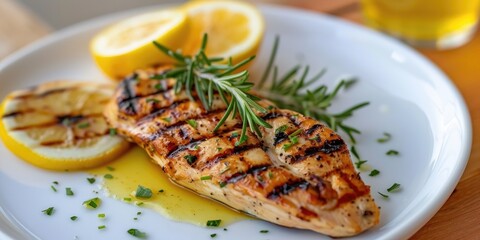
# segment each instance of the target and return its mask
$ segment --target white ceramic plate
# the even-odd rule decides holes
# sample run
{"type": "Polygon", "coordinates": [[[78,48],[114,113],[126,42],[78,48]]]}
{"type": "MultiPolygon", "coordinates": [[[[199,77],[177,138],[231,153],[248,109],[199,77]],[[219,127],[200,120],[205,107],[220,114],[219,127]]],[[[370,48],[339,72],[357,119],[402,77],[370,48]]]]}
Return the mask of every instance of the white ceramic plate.
{"type": "MultiPolygon", "coordinates": [[[[381,175],[369,178],[367,171],[361,174],[365,182],[372,186],[372,193],[381,209],[381,223],[373,229],[358,236],[359,239],[397,239],[409,237],[431,218],[452,192],[462,173],[468,159],[471,142],[471,129],[468,113],[462,98],[446,76],[419,54],[395,40],[359,26],[318,14],[285,8],[262,6],[267,23],[266,36],[253,72],[253,77],[258,77],[264,68],[276,33],[282,37],[277,62],[282,70],[299,63],[309,64],[314,72],[326,67],[329,71],[323,79],[330,87],[346,74],[356,76],[361,80],[353,88],[341,94],[332,109],[340,110],[362,101],[370,101],[370,105],[356,113],[349,123],[362,130],[357,148],[372,167],[380,169],[381,175]],[[390,200],[383,200],[376,192],[384,191],[395,182],[401,183],[401,192],[390,194],[390,200]],[[375,141],[387,131],[394,136],[390,142],[381,145],[375,141]],[[389,148],[400,151],[400,156],[385,156],[389,148]]],[[[18,159],[0,144],[0,206],[3,211],[0,218],[2,234],[18,239],[28,238],[51,239],[127,239],[132,237],[125,233],[128,228],[135,227],[148,233],[151,239],[211,239],[209,234],[218,233],[217,239],[260,239],[291,240],[321,239],[327,237],[312,232],[284,228],[261,221],[242,221],[229,226],[227,231],[204,228],[168,220],[156,213],[145,209],[141,221],[131,221],[138,208],[109,198],[104,198],[103,211],[109,214],[107,230],[98,231],[99,220],[81,207],[82,201],[93,196],[92,187],[85,182],[86,173],[54,173],[35,168],[18,159]],[[62,194],[54,194],[50,189],[51,182],[56,180],[77,190],[75,197],[69,199],[62,194]],[[54,205],[58,210],[54,216],[46,217],[40,211],[54,205]],[[68,219],[72,215],[78,215],[83,221],[72,222],[68,219]],[[262,229],[270,229],[268,234],[258,233],[262,229]]],[[[28,47],[8,58],[0,64],[0,98],[13,90],[56,79],[105,79],[96,68],[88,53],[88,43],[93,34],[106,25],[122,18],[147,10],[143,9],[109,16],[77,25],[52,35],[28,47]]]]}

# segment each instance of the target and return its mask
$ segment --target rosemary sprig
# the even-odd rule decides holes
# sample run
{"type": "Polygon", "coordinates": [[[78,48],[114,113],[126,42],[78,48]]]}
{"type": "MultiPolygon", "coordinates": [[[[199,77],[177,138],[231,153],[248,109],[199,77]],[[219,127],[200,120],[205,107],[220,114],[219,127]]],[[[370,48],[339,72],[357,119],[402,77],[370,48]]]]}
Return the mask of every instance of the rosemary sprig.
{"type": "Polygon", "coordinates": [[[203,37],[200,49],[194,56],[186,56],[171,50],[157,42],[153,42],[158,49],[177,61],[176,67],[162,74],[152,76],[152,79],[164,80],[170,78],[176,78],[174,89],[176,95],[184,89],[190,100],[194,100],[194,95],[193,91],[194,89],[203,106],[207,111],[211,109],[215,95],[218,94],[228,107],[224,115],[217,124],[214,130],[215,131],[225,122],[230,115],[234,118],[238,113],[243,123],[240,137],[236,144],[239,145],[247,140],[246,132],[248,128],[261,137],[260,126],[270,128],[272,127],[257,114],[257,112],[266,114],[267,110],[258,104],[259,98],[249,93],[254,84],[248,81],[249,76],[249,72],[246,70],[236,73],[234,72],[255,58],[255,56],[250,57],[237,64],[233,65],[230,58],[227,64],[220,63],[225,59],[221,58],[210,58],[206,56],[205,51],[208,39],[206,33],[203,37]]]}
{"type": "Polygon", "coordinates": [[[325,84],[309,90],[310,85],[318,80],[324,75],[326,71],[322,70],[308,80],[309,66],[305,66],[302,71],[302,66],[296,66],[285,73],[282,77],[278,77],[278,67],[274,65],[274,61],[278,47],[279,37],[277,36],[275,40],[273,49],[265,72],[260,82],[258,91],[264,96],[273,102],[280,108],[290,109],[324,122],[335,131],[341,130],[348,135],[352,143],[357,143],[353,134],[360,134],[359,130],[343,122],[352,116],[355,111],[363,107],[367,106],[370,102],[363,102],[355,105],[339,113],[330,113],[326,110],[331,106],[333,100],[341,89],[346,89],[355,83],[357,79],[345,79],[339,82],[331,92],[325,84]],[[264,84],[273,70],[270,87],[264,87],[264,84]]]}

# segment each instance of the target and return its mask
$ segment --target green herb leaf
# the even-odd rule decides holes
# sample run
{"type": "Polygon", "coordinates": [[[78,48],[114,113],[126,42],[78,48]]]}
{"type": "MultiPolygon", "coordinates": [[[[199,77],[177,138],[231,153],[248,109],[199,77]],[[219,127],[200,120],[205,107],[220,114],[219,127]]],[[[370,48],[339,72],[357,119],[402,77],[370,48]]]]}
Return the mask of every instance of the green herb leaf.
{"type": "Polygon", "coordinates": [[[356,168],[358,169],[362,168],[360,167],[367,162],[369,161],[366,160],[359,160],[355,162],[356,168]]]}
{"type": "Polygon", "coordinates": [[[71,216],[70,219],[73,221],[75,221],[79,218],[76,216],[71,216]]]}
{"type": "Polygon", "coordinates": [[[159,103],[160,101],[157,99],[151,98],[147,98],[146,101],[147,103],[151,102],[155,103],[159,103]]]}
{"type": "Polygon", "coordinates": [[[197,157],[192,155],[187,155],[183,157],[185,158],[183,159],[186,159],[189,164],[193,164],[197,159],[197,157]]]}
{"type": "Polygon", "coordinates": [[[376,176],[381,172],[379,170],[375,169],[373,169],[369,174],[369,176],[376,176]]]}
{"type": "Polygon", "coordinates": [[[113,175],[111,174],[105,174],[104,177],[106,179],[113,179],[113,175]]]}
{"type": "Polygon", "coordinates": [[[105,167],[110,171],[114,171],[116,169],[110,166],[105,167]]]}
{"type": "Polygon", "coordinates": [[[275,135],[280,134],[278,133],[284,132],[288,129],[288,125],[283,125],[281,126],[276,129],[275,130],[275,135]]]}
{"type": "Polygon", "coordinates": [[[136,192],[135,197],[140,198],[150,198],[152,197],[152,193],[151,189],[148,188],[140,185],[138,185],[136,192]]]}
{"type": "Polygon", "coordinates": [[[132,199],[128,197],[124,197],[123,200],[124,201],[128,202],[132,201],[132,199]]]}
{"type": "Polygon", "coordinates": [[[397,183],[394,183],[394,184],[386,190],[389,192],[395,192],[399,190],[401,185],[397,183]]]}
{"type": "Polygon", "coordinates": [[[390,155],[388,156],[395,155],[399,155],[399,152],[395,150],[390,150],[386,152],[386,155],[390,155]]]}
{"type": "Polygon", "coordinates": [[[42,211],[43,213],[49,216],[51,216],[54,212],[54,210],[55,212],[54,207],[50,207],[42,211]]]}
{"type": "Polygon", "coordinates": [[[91,184],[95,183],[96,179],[94,178],[87,178],[87,181],[91,184]]]}
{"type": "Polygon", "coordinates": [[[203,176],[199,179],[202,180],[211,180],[212,178],[212,176],[203,176]]]}
{"type": "Polygon", "coordinates": [[[99,230],[105,229],[107,227],[105,225],[102,225],[97,227],[99,230]]]}
{"type": "Polygon", "coordinates": [[[109,134],[110,136],[114,136],[117,135],[117,129],[115,128],[109,128],[109,134]]]}
{"type": "Polygon", "coordinates": [[[137,238],[145,239],[147,236],[145,232],[141,232],[140,230],[133,228],[132,228],[127,231],[127,233],[128,233],[133,236],[137,238]]]}
{"type": "Polygon", "coordinates": [[[103,213],[99,213],[97,216],[97,217],[102,219],[106,217],[107,216],[103,213]]]}
{"type": "Polygon", "coordinates": [[[171,118],[169,117],[165,117],[167,118],[162,118],[162,120],[168,123],[172,122],[171,121],[171,118]]]}
{"type": "Polygon", "coordinates": [[[214,238],[218,235],[215,233],[211,234],[210,235],[211,238],[214,238]]]}
{"type": "Polygon", "coordinates": [[[84,201],[82,205],[87,208],[90,209],[94,209],[98,208],[101,204],[101,202],[102,202],[100,198],[96,197],[85,201],[84,201]]]}
{"type": "Polygon", "coordinates": [[[73,196],[74,194],[74,193],[69,186],[68,188],[67,186],[66,191],[66,195],[69,196],[73,196]]]}
{"type": "Polygon", "coordinates": [[[390,134],[386,132],[383,133],[384,136],[381,138],[377,139],[377,142],[382,143],[388,142],[391,138],[391,134],[390,134]]]}
{"type": "Polygon", "coordinates": [[[197,124],[196,120],[192,119],[190,119],[186,121],[188,124],[194,128],[197,128],[197,124]]]}
{"type": "Polygon", "coordinates": [[[377,193],[382,196],[384,198],[388,199],[389,197],[389,196],[380,192],[377,193]]]}
{"type": "Polygon", "coordinates": [[[52,185],[51,184],[51,189],[55,192],[57,192],[57,189],[52,185]]]}
{"type": "Polygon", "coordinates": [[[56,185],[59,185],[59,183],[60,182],[56,181],[51,182],[56,185]]]}
{"type": "Polygon", "coordinates": [[[221,221],[221,219],[216,219],[218,220],[209,220],[207,221],[206,226],[211,227],[218,227],[220,225],[221,221]]]}
{"type": "Polygon", "coordinates": [[[159,84],[154,85],[154,88],[158,90],[164,90],[163,85],[161,83],[157,83],[159,84]]]}
{"type": "Polygon", "coordinates": [[[263,233],[268,233],[270,231],[268,230],[261,230],[258,232],[263,233]]]}
{"type": "Polygon", "coordinates": [[[90,124],[89,122],[84,122],[77,125],[77,127],[81,129],[87,128],[91,125],[90,124]]]}

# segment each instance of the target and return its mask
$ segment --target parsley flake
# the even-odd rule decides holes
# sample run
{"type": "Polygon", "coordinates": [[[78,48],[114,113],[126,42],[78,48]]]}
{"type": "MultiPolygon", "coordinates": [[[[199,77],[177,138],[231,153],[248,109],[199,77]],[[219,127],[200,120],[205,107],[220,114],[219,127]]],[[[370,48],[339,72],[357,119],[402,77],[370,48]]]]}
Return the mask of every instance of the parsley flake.
{"type": "Polygon", "coordinates": [[[268,230],[261,230],[258,232],[263,233],[268,233],[270,231],[268,230]]]}
{"type": "Polygon", "coordinates": [[[110,136],[114,136],[117,135],[117,129],[115,128],[109,128],[109,134],[110,136]]]}
{"type": "Polygon", "coordinates": [[[89,122],[84,122],[77,125],[77,127],[81,129],[87,128],[91,125],[90,124],[89,122]]]}
{"type": "Polygon", "coordinates": [[[373,176],[371,177],[376,176],[381,172],[379,170],[375,169],[373,169],[369,174],[369,176],[373,176]]]}
{"type": "Polygon", "coordinates": [[[157,99],[151,98],[147,98],[146,101],[147,103],[151,102],[156,103],[161,102],[157,99]]]}
{"type": "Polygon", "coordinates": [[[215,233],[211,234],[210,235],[211,238],[214,238],[218,235],[215,233]]]}
{"type": "Polygon", "coordinates": [[[187,155],[183,157],[185,158],[183,159],[186,159],[189,164],[193,164],[197,159],[197,157],[192,155],[187,155]]]}
{"type": "Polygon", "coordinates": [[[67,186],[66,191],[66,195],[69,196],[73,196],[74,194],[74,193],[69,186],[68,188],[67,186]]]}
{"type": "Polygon", "coordinates": [[[209,175],[207,176],[203,176],[199,179],[202,180],[211,180],[212,178],[213,177],[209,175]]]}
{"type": "Polygon", "coordinates": [[[150,198],[152,197],[152,193],[151,189],[148,188],[140,185],[138,185],[136,192],[135,197],[140,198],[150,198]]]}
{"type": "Polygon", "coordinates": [[[106,179],[113,179],[113,175],[109,174],[105,174],[104,177],[106,179]]]}
{"type": "Polygon", "coordinates": [[[386,132],[383,133],[384,136],[381,138],[377,139],[377,142],[382,143],[388,142],[391,138],[391,134],[390,134],[386,132]]]}
{"type": "Polygon", "coordinates": [[[90,209],[94,209],[98,208],[101,204],[101,199],[97,197],[95,198],[94,198],[84,201],[82,205],[87,208],[90,209]]]}
{"type": "Polygon", "coordinates": [[[138,238],[142,238],[143,239],[147,237],[146,233],[134,228],[130,229],[126,232],[133,236],[138,238]]]}
{"type": "Polygon", "coordinates": [[[221,221],[221,219],[216,219],[218,220],[209,220],[207,221],[206,226],[213,227],[218,227],[220,225],[221,221]]]}
{"type": "Polygon", "coordinates": [[[394,183],[394,184],[386,190],[389,192],[394,192],[398,191],[401,185],[402,184],[394,183]]]}
{"type": "Polygon", "coordinates": [[[388,199],[389,197],[389,196],[380,192],[376,192],[384,198],[388,199]]]}
{"type": "Polygon", "coordinates": [[[95,183],[96,179],[94,178],[87,178],[87,181],[91,184],[95,183]]]}
{"type": "Polygon", "coordinates": [[[194,128],[197,128],[197,124],[196,120],[192,119],[190,119],[186,121],[188,124],[194,128]]]}
{"type": "Polygon", "coordinates": [[[395,155],[399,155],[399,152],[395,150],[390,150],[386,152],[386,155],[390,155],[388,156],[395,155]]]}
{"type": "Polygon", "coordinates": [[[276,129],[275,130],[275,135],[280,134],[278,133],[284,132],[288,129],[288,125],[283,125],[281,126],[276,129]]]}
{"type": "Polygon", "coordinates": [[[79,218],[76,216],[71,216],[70,219],[73,221],[75,221],[79,218]]]}
{"type": "Polygon", "coordinates": [[[54,212],[54,207],[50,207],[42,211],[43,213],[49,216],[51,216],[54,212]]]}

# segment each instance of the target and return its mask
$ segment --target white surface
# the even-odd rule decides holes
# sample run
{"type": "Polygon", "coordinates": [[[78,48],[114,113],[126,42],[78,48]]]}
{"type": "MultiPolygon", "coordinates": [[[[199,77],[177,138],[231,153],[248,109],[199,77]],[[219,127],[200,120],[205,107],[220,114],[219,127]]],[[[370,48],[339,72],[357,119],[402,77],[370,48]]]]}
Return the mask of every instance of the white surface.
{"type": "MultiPolygon", "coordinates": [[[[367,172],[361,173],[363,180],[372,186],[372,193],[381,209],[381,222],[376,228],[356,237],[360,239],[396,239],[407,238],[428,221],[450,195],[462,173],[468,158],[471,142],[471,129],[468,113],[461,97],[448,79],[435,67],[414,51],[400,43],[364,28],[324,16],[307,12],[276,7],[264,6],[262,10],[267,20],[267,33],[258,59],[253,70],[253,78],[258,77],[265,66],[274,36],[279,33],[281,40],[277,62],[283,71],[297,63],[309,63],[313,73],[326,66],[330,70],[322,80],[332,86],[344,74],[357,76],[361,80],[352,89],[341,93],[333,108],[338,111],[362,101],[371,101],[370,105],[356,113],[349,123],[362,130],[357,148],[369,165],[380,170],[381,174],[376,177],[369,177],[367,172]],[[376,191],[384,192],[395,182],[402,183],[402,191],[391,194],[389,200],[382,199],[376,191]],[[375,141],[387,131],[394,136],[390,142],[381,145],[375,141]],[[401,156],[386,156],[385,152],[391,149],[399,150],[401,156]]],[[[279,227],[262,221],[245,221],[228,226],[228,231],[198,227],[188,224],[169,221],[156,213],[146,209],[138,221],[132,221],[139,208],[105,197],[102,207],[92,213],[81,206],[82,201],[96,196],[94,186],[87,184],[85,173],[57,173],[40,170],[21,161],[0,145],[0,205],[6,217],[32,238],[47,239],[110,239],[134,239],[125,232],[132,226],[148,233],[151,239],[211,239],[209,234],[218,233],[217,239],[259,239],[292,240],[321,239],[326,237],[316,233],[279,227]],[[53,205],[57,210],[53,216],[44,216],[41,211],[53,205]],[[55,193],[50,190],[51,181],[59,181],[61,191],[55,193]],[[75,192],[75,197],[66,197],[63,191],[65,187],[71,187],[75,192]],[[99,220],[95,214],[105,212],[108,217],[105,221],[99,220]],[[79,221],[73,222],[68,218],[73,215],[79,216],[79,221]],[[97,230],[97,226],[107,224],[107,229],[103,231],[97,230]],[[262,229],[270,229],[268,234],[258,233],[262,229]]],[[[94,66],[88,52],[88,41],[93,34],[108,23],[139,12],[139,10],[110,16],[75,26],[34,44],[12,56],[0,64],[0,98],[12,90],[55,79],[105,79],[94,66]]],[[[14,232],[5,224],[0,224],[0,228],[7,234],[14,232]]]]}

